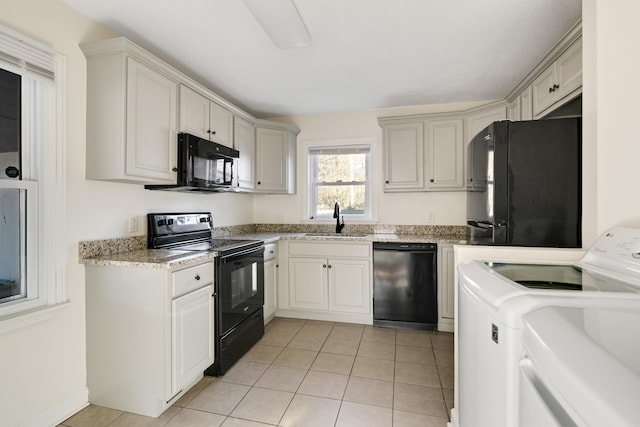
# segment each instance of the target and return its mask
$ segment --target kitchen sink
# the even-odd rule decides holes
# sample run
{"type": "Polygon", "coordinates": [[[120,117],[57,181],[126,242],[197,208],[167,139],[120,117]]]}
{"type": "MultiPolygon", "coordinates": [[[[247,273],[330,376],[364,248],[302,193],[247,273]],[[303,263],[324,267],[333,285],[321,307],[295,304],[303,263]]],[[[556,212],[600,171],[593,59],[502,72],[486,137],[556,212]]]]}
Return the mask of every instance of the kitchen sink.
{"type": "Polygon", "coordinates": [[[314,237],[365,237],[369,235],[370,234],[348,233],[305,233],[305,236],[314,237]]]}

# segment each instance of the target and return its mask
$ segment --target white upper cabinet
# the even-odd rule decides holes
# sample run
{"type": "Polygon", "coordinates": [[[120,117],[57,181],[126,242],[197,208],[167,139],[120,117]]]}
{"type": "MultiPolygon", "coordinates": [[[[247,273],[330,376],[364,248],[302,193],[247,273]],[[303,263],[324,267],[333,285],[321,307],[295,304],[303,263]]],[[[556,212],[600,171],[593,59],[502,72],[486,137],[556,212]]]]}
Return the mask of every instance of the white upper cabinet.
{"type": "Polygon", "coordinates": [[[87,125],[86,178],[91,179],[146,184],[176,184],[177,106],[178,81],[162,64],[124,39],[115,39],[81,46],[87,58],[87,125]]]}
{"type": "Polygon", "coordinates": [[[497,121],[506,120],[507,116],[507,109],[505,104],[502,102],[495,105],[475,109],[466,115],[467,131],[467,143],[473,139],[476,135],[493,122],[497,121]]]}
{"type": "Polygon", "coordinates": [[[255,191],[269,193],[286,193],[295,194],[296,152],[296,137],[298,130],[286,125],[279,126],[275,123],[266,127],[262,121],[256,126],[256,166],[255,191]]]}
{"type": "Polygon", "coordinates": [[[180,85],[180,123],[179,128],[181,132],[189,133],[214,142],[233,148],[233,113],[209,99],[184,85],[180,85]]]}
{"type": "Polygon", "coordinates": [[[382,123],[385,173],[385,191],[415,191],[424,189],[424,120],[396,123],[382,123]]]}
{"type": "Polygon", "coordinates": [[[538,118],[553,110],[556,105],[561,104],[573,97],[582,88],[582,39],[579,38],[570,46],[547,68],[532,82],[531,87],[532,91],[533,113],[534,118],[538,118]]]}
{"type": "Polygon", "coordinates": [[[253,190],[255,186],[255,156],[256,152],[255,135],[256,131],[254,125],[248,121],[236,116],[234,120],[234,131],[235,149],[239,151],[240,155],[238,162],[237,172],[238,180],[238,186],[242,189],[249,190],[253,190]]]}
{"type": "MultiPolygon", "coordinates": [[[[532,90],[531,87],[529,86],[519,95],[520,103],[520,118],[517,120],[533,120],[532,90]]],[[[514,118],[510,120],[515,120],[514,118]]]]}
{"type": "Polygon", "coordinates": [[[428,174],[429,178],[427,185],[428,190],[465,190],[463,162],[464,158],[463,118],[426,120],[426,129],[427,133],[426,138],[428,174]]]}

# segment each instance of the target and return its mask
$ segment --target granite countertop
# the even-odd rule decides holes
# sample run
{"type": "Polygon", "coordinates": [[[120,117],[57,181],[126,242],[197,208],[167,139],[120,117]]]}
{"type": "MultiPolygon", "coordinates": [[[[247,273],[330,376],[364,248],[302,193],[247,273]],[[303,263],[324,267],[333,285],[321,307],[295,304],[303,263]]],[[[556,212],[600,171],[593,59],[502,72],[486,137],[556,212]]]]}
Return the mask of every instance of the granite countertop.
{"type": "Polygon", "coordinates": [[[244,233],[232,236],[230,238],[238,238],[258,240],[262,240],[266,243],[271,243],[280,240],[296,240],[327,241],[338,242],[342,241],[381,242],[424,243],[455,244],[467,244],[467,239],[456,235],[426,234],[402,234],[382,233],[360,234],[352,234],[346,233],[342,234],[332,233],[244,233]]]}
{"type": "Polygon", "coordinates": [[[119,253],[101,255],[89,258],[81,258],[80,262],[85,265],[104,266],[136,267],[141,268],[163,268],[170,269],[182,267],[186,267],[190,265],[211,261],[217,256],[217,252],[175,250],[161,249],[143,249],[119,253]]]}
{"type": "MultiPolygon", "coordinates": [[[[133,240],[119,239],[80,242],[79,249],[79,260],[81,264],[97,266],[111,266],[174,269],[209,261],[216,259],[217,252],[158,249],[144,249],[144,236],[136,236],[133,240]]],[[[452,244],[466,244],[467,240],[459,235],[439,234],[408,234],[374,233],[369,234],[349,233],[340,234],[332,233],[309,233],[265,232],[253,233],[249,232],[229,235],[224,238],[236,239],[262,240],[266,243],[273,243],[279,240],[293,240],[347,242],[388,242],[452,244]]]]}

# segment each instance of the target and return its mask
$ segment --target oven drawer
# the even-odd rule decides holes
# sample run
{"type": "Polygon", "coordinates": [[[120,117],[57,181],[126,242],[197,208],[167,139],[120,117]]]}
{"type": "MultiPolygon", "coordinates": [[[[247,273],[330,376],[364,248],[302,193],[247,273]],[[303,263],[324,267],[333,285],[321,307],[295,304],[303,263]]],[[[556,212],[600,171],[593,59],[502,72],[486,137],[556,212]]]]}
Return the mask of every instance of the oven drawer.
{"type": "Polygon", "coordinates": [[[209,284],[213,283],[214,273],[214,266],[212,262],[208,262],[181,270],[172,273],[171,298],[185,294],[191,291],[202,287],[209,284]]]}

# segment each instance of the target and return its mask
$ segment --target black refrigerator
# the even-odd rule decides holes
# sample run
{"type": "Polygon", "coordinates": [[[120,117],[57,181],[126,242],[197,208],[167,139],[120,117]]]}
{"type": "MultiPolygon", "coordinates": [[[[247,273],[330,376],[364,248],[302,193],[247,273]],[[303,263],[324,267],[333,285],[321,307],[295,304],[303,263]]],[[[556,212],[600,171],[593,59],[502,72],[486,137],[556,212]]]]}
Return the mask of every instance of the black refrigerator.
{"type": "Polygon", "coordinates": [[[467,221],[470,231],[470,244],[537,247],[581,248],[582,165],[581,134],[581,118],[563,118],[531,121],[504,121],[494,122],[473,138],[468,147],[467,210],[467,221]]]}

